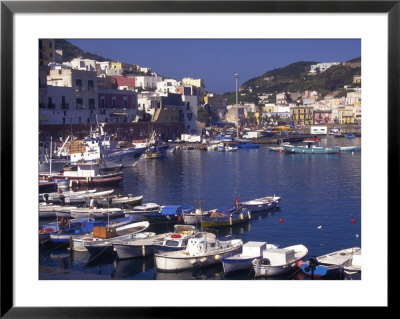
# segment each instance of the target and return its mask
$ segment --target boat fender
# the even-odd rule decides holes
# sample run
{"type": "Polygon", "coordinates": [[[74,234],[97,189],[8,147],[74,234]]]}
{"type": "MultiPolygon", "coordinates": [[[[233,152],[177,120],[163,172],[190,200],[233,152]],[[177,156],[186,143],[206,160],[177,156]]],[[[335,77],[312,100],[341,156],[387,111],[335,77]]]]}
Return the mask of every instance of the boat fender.
{"type": "Polygon", "coordinates": [[[179,234],[173,234],[172,233],[171,238],[179,238],[182,236],[179,234]]]}

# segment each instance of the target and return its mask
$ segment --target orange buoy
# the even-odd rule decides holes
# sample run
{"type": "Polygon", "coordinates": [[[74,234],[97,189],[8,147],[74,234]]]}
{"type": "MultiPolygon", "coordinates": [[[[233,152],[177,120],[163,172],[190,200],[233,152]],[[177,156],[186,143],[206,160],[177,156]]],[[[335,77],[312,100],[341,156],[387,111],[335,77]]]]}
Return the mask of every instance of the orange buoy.
{"type": "Polygon", "coordinates": [[[299,268],[301,268],[301,264],[305,263],[304,262],[303,260],[299,260],[296,264],[297,268],[301,269],[299,268]]]}

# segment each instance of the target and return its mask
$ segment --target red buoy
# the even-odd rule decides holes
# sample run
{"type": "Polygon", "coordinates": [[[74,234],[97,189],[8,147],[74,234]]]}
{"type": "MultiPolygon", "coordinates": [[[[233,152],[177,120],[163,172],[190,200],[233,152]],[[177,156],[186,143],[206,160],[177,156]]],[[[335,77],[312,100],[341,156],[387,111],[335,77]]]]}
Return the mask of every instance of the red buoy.
{"type": "Polygon", "coordinates": [[[355,223],[356,222],[354,218],[350,221],[353,223],[355,223]]]}
{"type": "Polygon", "coordinates": [[[280,217],[279,222],[283,222],[283,219],[281,218],[280,217]]]}
{"type": "Polygon", "coordinates": [[[301,269],[299,268],[301,268],[301,264],[305,263],[304,262],[303,260],[299,260],[296,264],[297,268],[301,269]]]}

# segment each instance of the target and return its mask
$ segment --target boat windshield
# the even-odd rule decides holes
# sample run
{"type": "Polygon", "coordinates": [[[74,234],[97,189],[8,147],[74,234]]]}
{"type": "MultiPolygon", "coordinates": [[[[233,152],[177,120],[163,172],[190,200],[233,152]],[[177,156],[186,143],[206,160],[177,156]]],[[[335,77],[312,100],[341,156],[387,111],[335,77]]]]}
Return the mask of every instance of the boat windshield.
{"type": "Polygon", "coordinates": [[[165,245],[166,246],[172,247],[176,247],[179,246],[179,241],[173,240],[166,240],[165,245]]]}

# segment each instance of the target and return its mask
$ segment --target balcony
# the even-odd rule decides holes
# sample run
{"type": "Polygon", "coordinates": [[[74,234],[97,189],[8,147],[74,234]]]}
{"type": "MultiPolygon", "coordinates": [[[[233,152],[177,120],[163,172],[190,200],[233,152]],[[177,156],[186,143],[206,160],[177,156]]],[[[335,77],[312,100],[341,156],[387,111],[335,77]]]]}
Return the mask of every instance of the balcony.
{"type": "Polygon", "coordinates": [[[62,103],[61,105],[61,109],[65,109],[63,110],[68,109],[69,109],[69,104],[67,103],[62,103]]]}
{"type": "Polygon", "coordinates": [[[76,104],[76,109],[85,109],[86,108],[84,104],[76,104]]]}
{"type": "Polygon", "coordinates": [[[55,109],[55,104],[53,103],[48,103],[48,108],[51,109],[55,109]]]}

